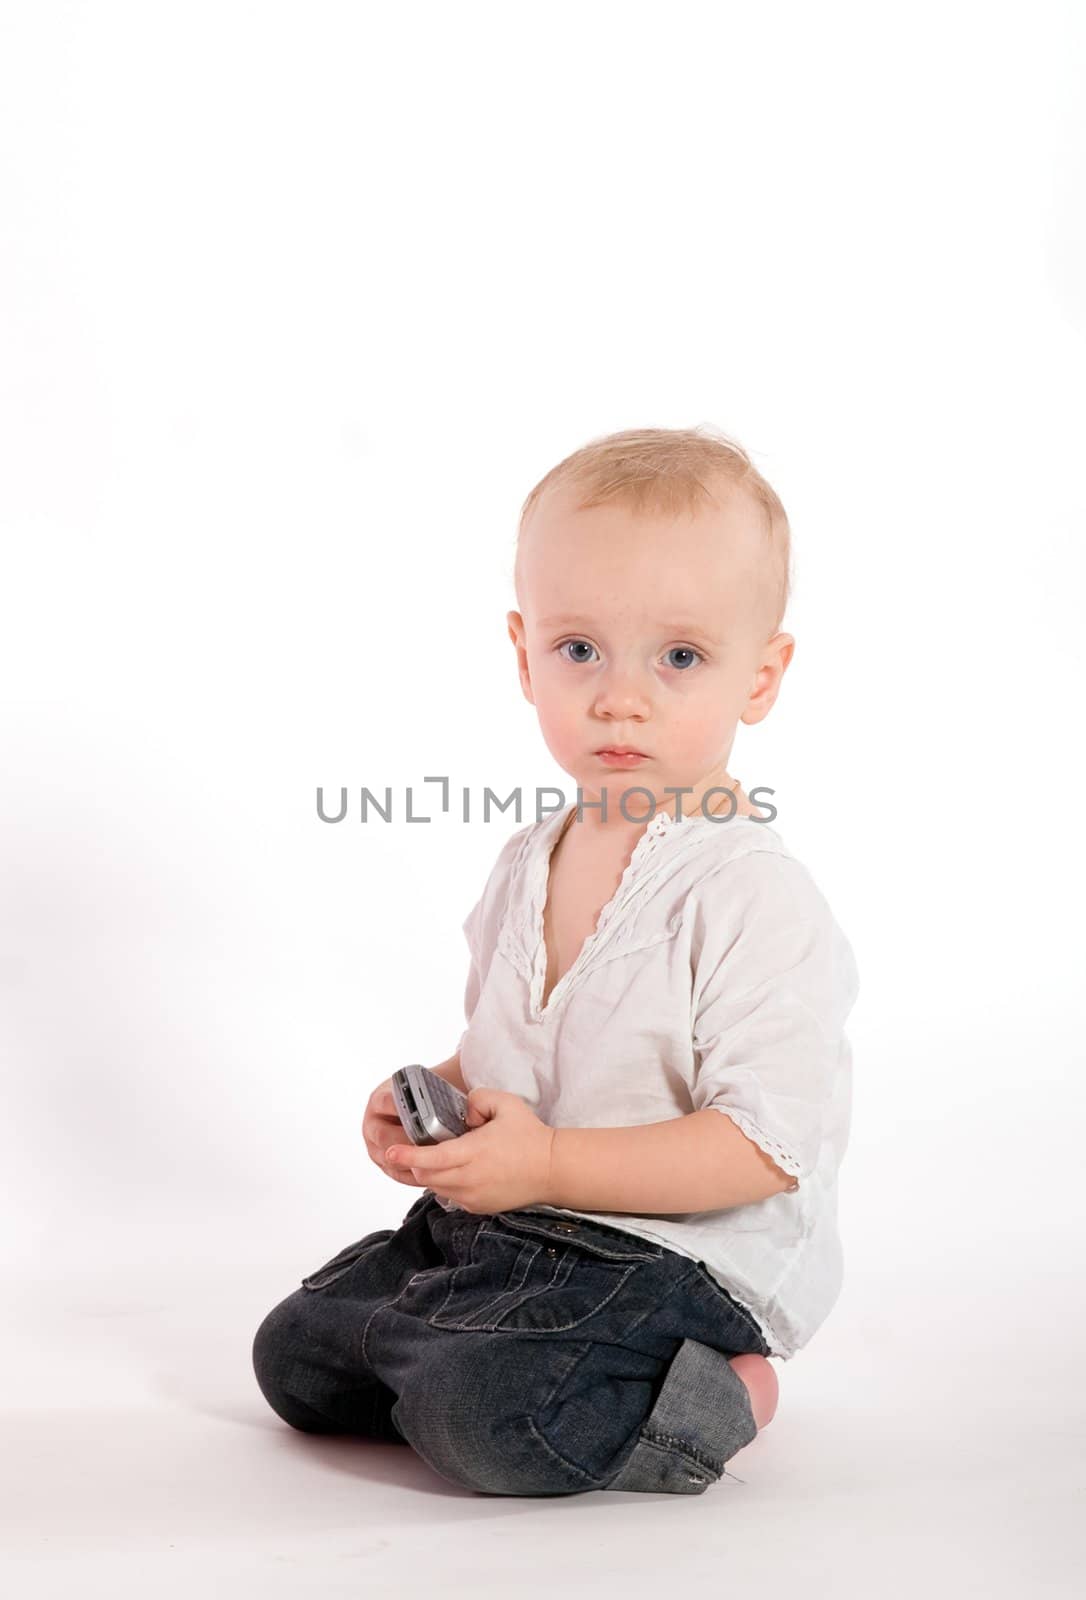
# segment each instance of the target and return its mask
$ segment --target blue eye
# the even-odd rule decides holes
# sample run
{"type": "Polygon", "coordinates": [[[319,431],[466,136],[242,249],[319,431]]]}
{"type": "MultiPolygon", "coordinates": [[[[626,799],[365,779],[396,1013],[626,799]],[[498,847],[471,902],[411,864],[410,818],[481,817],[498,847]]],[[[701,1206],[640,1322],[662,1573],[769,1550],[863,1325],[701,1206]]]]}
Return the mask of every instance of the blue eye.
{"type": "MultiPolygon", "coordinates": [[[[698,661],[704,659],[700,652],[691,647],[672,647],[667,654],[669,658],[676,655],[694,659],[679,663],[668,662],[681,672],[687,672],[698,661]]],[[[595,647],[582,639],[569,639],[556,646],[558,650],[565,653],[572,647],[578,647],[595,654],[595,647]]],[[[574,657],[567,654],[566,659],[577,664],[583,664],[591,658],[591,654],[574,657]]]]}
{"type": "MultiPolygon", "coordinates": [[[[563,642],[558,648],[564,652],[569,645],[582,646],[591,652],[595,648],[586,641],[577,639],[574,639],[563,642]]],[[[587,658],[583,657],[571,658],[567,656],[567,659],[574,659],[579,663],[583,663],[587,658]]]]}

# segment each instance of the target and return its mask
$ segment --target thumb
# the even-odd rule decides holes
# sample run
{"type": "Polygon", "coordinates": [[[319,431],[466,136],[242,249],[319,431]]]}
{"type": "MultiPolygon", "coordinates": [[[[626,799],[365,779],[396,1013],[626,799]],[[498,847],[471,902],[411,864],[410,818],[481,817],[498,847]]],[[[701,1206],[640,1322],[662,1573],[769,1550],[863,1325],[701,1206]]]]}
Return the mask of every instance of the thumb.
{"type": "Polygon", "coordinates": [[[500,1092],[486,1087],[477,1087],[469,1091],[466,1124],[469,1128],[479,1127],[495,1115],[500,1092]]]}

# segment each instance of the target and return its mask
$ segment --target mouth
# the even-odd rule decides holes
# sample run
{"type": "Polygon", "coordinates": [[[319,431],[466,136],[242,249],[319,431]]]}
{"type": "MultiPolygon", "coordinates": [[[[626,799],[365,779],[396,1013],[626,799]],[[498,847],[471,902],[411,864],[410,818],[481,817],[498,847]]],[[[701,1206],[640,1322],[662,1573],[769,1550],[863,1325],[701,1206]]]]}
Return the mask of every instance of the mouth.
{"type": "Polygon", "coordinates": [[[609,747],[598,750],[596,754],[602,761],[614,764],[633,764],[644,759],[649,759],[643,752],[627,747],[609,747]]]}

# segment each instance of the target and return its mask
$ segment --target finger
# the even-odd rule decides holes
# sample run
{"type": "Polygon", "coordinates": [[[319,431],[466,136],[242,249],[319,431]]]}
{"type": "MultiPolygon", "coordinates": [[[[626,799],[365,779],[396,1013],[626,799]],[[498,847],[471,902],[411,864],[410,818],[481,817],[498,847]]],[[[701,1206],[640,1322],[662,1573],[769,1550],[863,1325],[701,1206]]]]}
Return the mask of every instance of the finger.
{"type": "Polygon", "coordinates": [[[387,1118],[371,1115],[362,1122],[362,1132],[367,1142],[387,1144],[402,1141],[403,1130],[398,1118],[387,1118]]]}
{"type": "Polygon", "coordinates": [[[362,1125],[363,1136],[371,1143],[391,1144],[402,1143],[403,1130],[393,1128],[389,1122],[378,1118],[367,1118],[362,1125]]]}
{"type": "Polygon", "coordinates": [[[406,1148],[401,1145],[390,1145],[385,1152],[385,1157],[391,1166],[403,1169],[417,1170],[428,1174],[441,1173],[455,1170],[440,1148],[424,1146],[420,1147],[411,1146],[406,1148]]]}
{"type": "Polygon", "coordinates": [[[454,1163],[439,1146],[412,1146],[406,1150],[403,1146],[391,1146],[386,1152],[386,1159],[392,1167],[399,1166],[424,1173],[429,1177],[438,1174],[442,1176],[455,1174],[463,1170],[469,1163],[460,1161],[454,1163]]]}
{"type": "Polygon", "coordinates": [[[385,1152],[381,1151],[372,1158],[383,1173],[397,1181],[412,1186],[425,1185],[425,1179],[415,1177],[410,1167],[404,1163],[397,1164],[389,1162],[386,1158],[385,1152]]]}
{"type": "Polygon", "coordinates": [[[435,1170],[440,1169],[455,1170],[474,1158],[481,1146],[471,1137],[477,1130],[469,1130],[457,1136],[419,1145],[399,1139],[392,1142],[389,1147],[389,1154],[395,1153],[404,1164],[416,1161],[422,1167],[435,1170]]]}
{"type": "Polygon", "coordinates": [[[385,1151],[385,1159],[392,1167],[398,1164],[404,1169],[417,1167],[424,1169],[437,1164],[421,1153],[419,1147],[413,1147],[407,1148],[402,1145],[390,1144],[385,1151]]]}
{"type": "Polygon", "coordinates": [[[453,1192],[449,1193],[449,1187],[443,1181],[440,1186],[440,1191],[431,1184],[422,1183],[420,1186],[429,1188],[440,1201],[442,1199],[455,1201],[456,1195],[455,1186],[453,1186],[453,1192]]]}
{"type": "Polygon", "coordinates": [[[392,1113],[387,1113],[372,1105],[367,1108],[363,1119],[364,1123],[374,1122],[389,1126],[402,1127],[399,1116],[392,1113]]]}
{"type": "MultiPolygon", "coordinates": [[[[379,1134],[375,1137],[366,1136],[364,1140],[366,1151],[370,1158],[382,1167],[386,1167],[387,1150],[391,1141],[387,1133],[379,1134]]],[[[391,1170],[391,1164],[387,1164],[387,1170],[391,1170]]]]}

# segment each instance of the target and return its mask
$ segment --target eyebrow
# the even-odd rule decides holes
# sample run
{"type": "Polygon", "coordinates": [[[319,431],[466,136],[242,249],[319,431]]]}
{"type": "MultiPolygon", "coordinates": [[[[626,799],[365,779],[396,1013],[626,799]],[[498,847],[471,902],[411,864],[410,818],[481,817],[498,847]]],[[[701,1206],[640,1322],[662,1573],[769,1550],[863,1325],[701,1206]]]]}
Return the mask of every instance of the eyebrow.
{"type": "MultiPolygon", "coordinates": [[[[686,621],[659,624],[661,630],[670,635],[683,635],[699,638],[705,642],[716,644],[722,643],[698,624],[686,621]]],[[[583,616],[566,615],[543,618],[538,625],[545,629],[560,626],[572,625],[590,627],[595,625],[593,619],[583,616]]]]}

